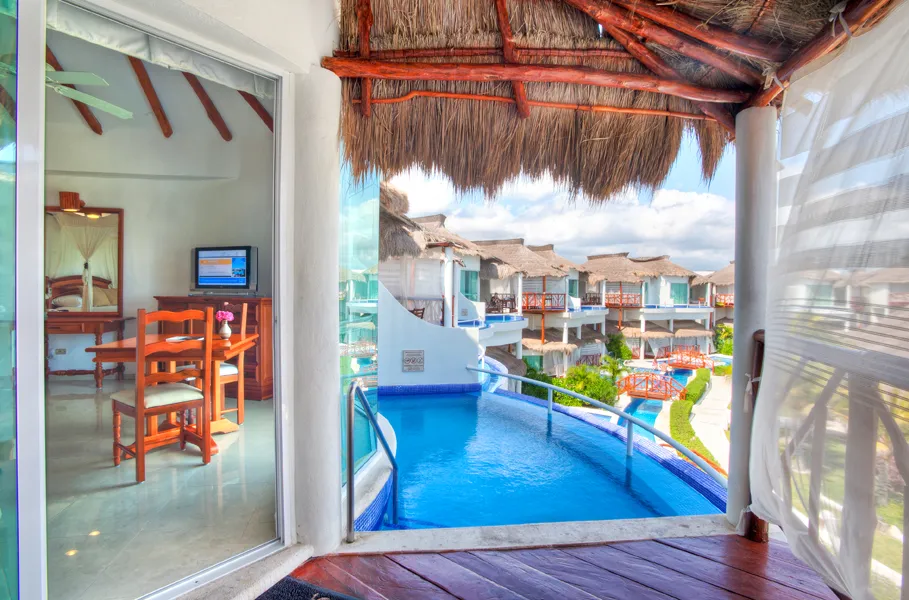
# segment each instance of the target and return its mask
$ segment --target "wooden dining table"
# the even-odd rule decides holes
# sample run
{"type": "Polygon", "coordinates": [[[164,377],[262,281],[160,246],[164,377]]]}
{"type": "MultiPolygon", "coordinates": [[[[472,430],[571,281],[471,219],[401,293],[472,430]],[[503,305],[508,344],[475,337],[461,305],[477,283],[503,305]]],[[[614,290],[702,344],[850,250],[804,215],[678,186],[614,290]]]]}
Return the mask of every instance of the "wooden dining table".
{"type": "MultiPolygon", "coordinates": [[[[229,340],[214,338],[212,347],[211,408],[211,434],[235,432],[239,429],[239,425],[223,417],[224,401],[220,376],[220,364],[236,357],[254,347],[258,339],[258,334],[250,334],[242,335],[238,333],[232,335],[229,340]]],[[[87,348],[86,352],[94,354],[93,362],[99,363],[106,362],[135,363],[137,338],[133,337],[94,346],[87,348]]],[[[170,354],[161,351],[147,357],[153,361],[151,368],[156,370],[162,362],[169,371],[175,371],[178,363],[188,363],[202,360],[202,350],[191,350],[185,352],[170,354]]],[[[157,418],[149,418],[146,424],[147,436],[157,435],[161,431],[177,429],[175,415],[168,415],[163,424],[158,425],[157,418]]],[[[164,334],[146,334],[146,345],[168,340],[172,335],[164,334]]],[[[213,452],[217,451],[216,444],[213,444],[213,452]]]]}

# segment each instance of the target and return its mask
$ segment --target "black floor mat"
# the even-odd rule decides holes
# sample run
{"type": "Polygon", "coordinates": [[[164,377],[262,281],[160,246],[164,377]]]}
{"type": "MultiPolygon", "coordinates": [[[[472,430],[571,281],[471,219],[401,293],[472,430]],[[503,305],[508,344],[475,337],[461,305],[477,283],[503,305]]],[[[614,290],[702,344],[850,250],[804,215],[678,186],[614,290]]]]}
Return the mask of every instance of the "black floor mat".
{"type": "Polygon", "coordinates": [[[261,600],[357,600],[357,599],[347,595],[331,591],[291,577],[285,577],[274,586],[258,597],[261,600]]]}

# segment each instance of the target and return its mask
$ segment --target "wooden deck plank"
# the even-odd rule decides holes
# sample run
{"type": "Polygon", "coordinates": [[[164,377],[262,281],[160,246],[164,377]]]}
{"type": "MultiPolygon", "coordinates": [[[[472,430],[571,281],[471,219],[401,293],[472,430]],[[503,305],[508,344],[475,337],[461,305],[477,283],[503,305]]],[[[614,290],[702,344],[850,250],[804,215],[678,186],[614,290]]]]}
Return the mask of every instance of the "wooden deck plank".
{"type": "Polygon", "coordinates": [[[836,596],[815,572],[802,563],[798,564],[789,561],[771,557],[772,553],[781,556],[779,549],[771,549],[770,544],[759,544],[742,539],[744,544],[738,541],[739,536],[730,535],[698,538],[671,538],[656,540],[660,543],[677,548],[750,573],[801,591],[824,600],[837,600],[836,596]]]}
{"type": "Polygon", "coordinates": [[[669,596],[624,578],[611,572],[577,559],[559,550],[549,549],[531,549],[525,550],[507,551],[503,553],[540,571],[580,589],[601,600],[670,600],[669,596]]]}
{"type": "Polygon", "coordinates": [[[484,551],[475,553],[461,552],[444,554],[446,558],[506,588],[519,594],[528,600],[548,600],[557,598],[567,600],[596,600],[596,598],[578,588],[550,576],[505,554],[497,552],[484,551]]]}
{"type": "Polygon", "coordinates": [[[786,600],[816,600],[815,596],[733,567],[719,563],[655,541],[641,541],[615,544],[611,547],[657,564],[663,567],[679,572],[749,598],[760,600],[771,597],[786,600]]]}
{"type": "Polygon", "coordinates": [[[333,566],[325,559],[315,559],[307,562],[292,572],[291,576],[326,589],[346,594],[350,596],[364,600],[396,600],[392,598],[386,598],[373,590],[351,575],[333,566]]]}
{"type": "Polygon", "coordinates": [[[464,600],[525,600],[519,595],[461,566],[439,554],[393,554],[388,556],[392,560],[455,596],[464,600]]]}
{"type": "Polygon", "coordinates": [[[608,546],[595,546],[591,547],[582,547],[564,548],[563,551],[582,560],[661,592],[679,600],[741,600],[745,597],[686,575],[666,569],[657,564],[636,557],[608,546]]]}
{"type": "Polygon", "coordinates": [[[381,555],[338,555],[327,558],[329,562],[348,573],[354,574],[359,579],[368,583],[370,587],[386,597],[396,600],[454,600],[455,597],[440,588],[386,557],[381,555]]]}

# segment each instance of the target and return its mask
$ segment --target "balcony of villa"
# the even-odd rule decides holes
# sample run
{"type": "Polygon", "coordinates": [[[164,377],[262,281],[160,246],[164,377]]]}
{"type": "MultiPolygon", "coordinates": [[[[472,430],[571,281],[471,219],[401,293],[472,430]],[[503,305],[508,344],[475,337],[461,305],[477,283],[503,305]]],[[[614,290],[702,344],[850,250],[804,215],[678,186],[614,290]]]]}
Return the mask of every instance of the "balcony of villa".
{"type": "Polygon", "coordinates": [[[603,298],[604,300],[603,305],[609,308],[640,308],[642,305],[642,295],[639,293],[606,293],[603,298]]]}
{"type": "Polygon", "coordinates": [[[532,314],[555,313],[565,313],[568,309],[568,295],[564,293],[540,292],[524,292],[522,296],[522,312],[532,314]]]}
{"type": "Polygon", "coordinates": [[[716,294],[714,306],[722,308],[730,308],[734,307],[734,293],[730,293],[726,294],[716,294]]]}

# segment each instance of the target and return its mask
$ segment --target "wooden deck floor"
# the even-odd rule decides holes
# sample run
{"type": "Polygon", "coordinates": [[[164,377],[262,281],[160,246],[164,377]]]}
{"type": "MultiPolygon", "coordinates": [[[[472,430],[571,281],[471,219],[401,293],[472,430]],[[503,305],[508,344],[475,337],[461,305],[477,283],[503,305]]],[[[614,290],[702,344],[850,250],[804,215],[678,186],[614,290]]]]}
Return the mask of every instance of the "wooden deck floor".
{"type": "Polygon", "coordinates": [[[749,599],[837,600],[814,572],[802,563],[782,543],[756,544],[734,535],[712,537],[666,539],[616,543],[592,546],[493,551],[329,556],[309,561],[294,571],[293,576],[328,589],[366,600],[474,600],[485,599],[508,600],[621,600],[678,600],[749,599]]]}

